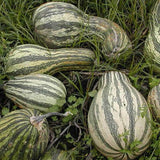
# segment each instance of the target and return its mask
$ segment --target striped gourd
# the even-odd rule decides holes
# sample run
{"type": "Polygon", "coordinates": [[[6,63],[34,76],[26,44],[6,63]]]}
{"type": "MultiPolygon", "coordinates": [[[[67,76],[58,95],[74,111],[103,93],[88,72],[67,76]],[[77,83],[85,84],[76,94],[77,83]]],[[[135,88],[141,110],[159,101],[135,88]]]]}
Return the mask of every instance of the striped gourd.
{"type": "Polygon", "coordinates": [[[150,113],[148,109],[147,103],[143,96],[132,86],[129,80],[126,75],[120,72],[116,71],[110,71],[102,76],[102,77],[99,81],[99,87],[98,91],[91,104],[88,115],[88,122],[89,132],[97,149],[106,157],[111,157],[116,160],[127,160],[134,159],[138,156],[142,154],[148,147],[150,143],[151,135],[151,126],[149,122],[150,118],[150,113]],[[139,142],[135,148],[132,148],[132,146],[135,142],[139,142]],[[145,115],[144,117],[141,116],[142,110],[145,115]]]}
{"type": "Polygon", "coordinates": [[[84,37],[96,37],[96,39],[102,43],[102,51],[107,55],[111,57],[115,57],[115,55],[119,55],[123,53],[130,48],[131,48],[131,44],[129,39],[123,29],[115,23],[107,19],[99,17],[87,15],[75,6],[69,3],[59,2],[48,2],[38,7],[34,13],[33,17],[33,21],[36,35],[43,43],[49,47],[54,48],[62,47],[66,46],[70,46],[77,41],[84,37]]]}
{"type": "Polygon", "coordinates": [[[55,149],[56,148],[51,148],[50,150],[45,152],[44,155],[38,160],[71,160],[71,156],[70,156],[69,152],[61,150],[55,149]]]}
{"type": "Polygon", "coordinates": [[[160,84],[159,84],[155,86],[149,91],[149,92],[147,100],[148,100],[148,104],[150,105],[150,108],[152,112],[154,118],[156,118],[159,122],[160,120],[160,84]]]}
{"type": "Polygon", "coordinates": [[[160,0],[157,0],[156,4],[154,5],[152,14],[150,15],[152,15],[150,19],[150,27],[148,37],[146,38],[144,50],[144,54],[152,65],[154,70],[158,72],[160,72],[160,31],[159,33],[160,25],[160,0]]]}
{"type": "Polygon", "coordinates": [[[0,121],[0,159],[3,160],[38,160],[40,156],[44,153],[48,144],[49,138],[49,128],[47,120],[45,119],[36,123],[32,121],[32,118],[35,117],[42,115],[39,111],[30,109],[22,109],[20,110],[13,111],[4,116],[0,121]]]}
{"type": "Polygon", "coordinates": [[[7,97],[11,99],[22,108],[32,108],[45,112],[58,111],[62,106],[64,102],[65,104],[66,93],[66,89],[62,82],[56,78],[49,75],[41,74],[34,74],[36,75],[32,75],[18,76],[16,77],[12,80],[10,80],[4,84],[4,90],[7,97]]]}
{"type": "Polygon", "coordinates": [[[10,51],[6,58],[5,66],[6,74],[10,76],[17,76],[31,74],[40,73],[53,74],[60,71],[71,70],[80,70],[85,69],[85,70],[89,68],[93,65],[95,57],[95,54],[91,50],[83,48],[68,48],[54,49],[49,49],[42,47],[38,45],[28,44],[23,44],[25,45],[20,45],[16,47],[10,51]]]}

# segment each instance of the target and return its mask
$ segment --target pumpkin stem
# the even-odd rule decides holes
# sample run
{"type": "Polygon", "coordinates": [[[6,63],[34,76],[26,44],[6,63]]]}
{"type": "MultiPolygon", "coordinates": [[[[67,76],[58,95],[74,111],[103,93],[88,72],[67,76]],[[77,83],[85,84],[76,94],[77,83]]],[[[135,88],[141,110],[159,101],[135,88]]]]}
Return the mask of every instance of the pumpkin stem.
{"type": "Polygon", "coordinates": [[[38,116],[34,116],[30,117],[30,122],[33,124],[37,123],[35,124],[37,124],[41,122],[46,118],[53,116],[61,116],[65,117],[69,115],[74,115],[69,111],[64,113],[53,112],[38,116]]]}

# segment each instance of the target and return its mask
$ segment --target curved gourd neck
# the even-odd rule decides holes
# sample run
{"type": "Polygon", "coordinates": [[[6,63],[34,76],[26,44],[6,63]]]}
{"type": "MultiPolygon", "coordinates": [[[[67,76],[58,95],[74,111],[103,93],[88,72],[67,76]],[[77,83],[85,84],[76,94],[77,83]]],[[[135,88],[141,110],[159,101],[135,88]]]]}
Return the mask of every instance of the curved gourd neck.
{"type": "Polygon", "coordinates": [[[96,39],[96,41],[100,42],[102,45],[102,52],[106,54],[111,57],[113,57],[122,53],[129,49],[131,49],[131,42],[128,37],[124,30],[118,25],[115,23],[107,19],[95,16],[88,16],[87,20],[86,18],[83,25],[85,26],[85,34],[89,37],[95,37],[96,39]]]}

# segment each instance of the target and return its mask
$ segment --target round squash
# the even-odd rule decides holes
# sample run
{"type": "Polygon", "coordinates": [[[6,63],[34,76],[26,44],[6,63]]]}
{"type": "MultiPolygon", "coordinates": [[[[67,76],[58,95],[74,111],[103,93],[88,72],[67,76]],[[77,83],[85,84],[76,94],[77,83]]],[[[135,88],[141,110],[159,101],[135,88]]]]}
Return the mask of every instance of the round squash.
{"type": "Polygon", "coordinates": [[[38,7],[34,13],[33,18],[33,22],[35,29],[35,33],[39,40],[40,40],[46,45],[51,48],[56,48],[70,46],[84,37],[96,37],[96,40],[100,41],[102,45],[102,52],[108,56],[113,57],[118,56],[124,53],[131,48],[131,43],[128,37],[124,31],[120,26],[113,22],[107,19],[94,16],[90,16],[86,14],[79,9],[75,6],[69,3],[59,2],[48,2],[38,7]]]}
{"type": "Polygon", "coordinates": [[[52,49],[48,49],[44,47],[38,45],[30,44],[23,44],[25,45],[20,45],[16,47],[9,52],[6,57],[5,64],[5,71],[7,75],[12,76],[19,76],[31,74],[42,74],[44,73],[52,75],[60,71],[77,70],[87,70],[92,66],[93,66],[95,58],[95,54],[91,50],[83,48],[70,48],[52,49]]]}
{"type": "Polygon", "coordinates": [[[29,108],[36,109],[43,112],[50,112],[59,111],[62,107],[66,100],[66,89],[64,85],[61,81],[54,77],[49,75],[41,74],[34,74],[32,75],[18,76],[11,80],[10,80],[4,84],[4,89],[6,96],[12,100],[21,108],[29,108]]]}
{"type": "Polygon", "coordinates": [[[49,138],[49,128],[48,123],[46,119],[42,119],[39,121],[33,121],[32,118],[40,116],[41,114],[39,111],[30,109],[23,109],[19,110],[13,111],[4,116],[0,121],[0,159],[3,160],[38,160],[39,158],[44,152],[48,144],[49,138]]]}
{"type": "Polygon", "coordinates": [[[153,117],[159,121],[160,121],[160,84],[159,84],[155,86],[149,91],[149,92],[147,100],[148,100],[148,104],[150,105],[150,108],[152,112],[153,117]]]}
{"type": "Polygon", "coordinates": [[[127,76],[120,72],[114,71],[110,71],[102,76],[102,77],[99,81],[99,86],[98,91],[91,104],[88,115],[88,124],[89,132],[97,149],[106,157],[110,157],[116,160],[128,160],[137,158],[140,155],[147,149],[150,143],[151,135],[151,126],[150,122],[151,118],[147,103],[143,96],[132,86],[127,76]],[[135,145],[133,148],[133,144],[135,145]]]}

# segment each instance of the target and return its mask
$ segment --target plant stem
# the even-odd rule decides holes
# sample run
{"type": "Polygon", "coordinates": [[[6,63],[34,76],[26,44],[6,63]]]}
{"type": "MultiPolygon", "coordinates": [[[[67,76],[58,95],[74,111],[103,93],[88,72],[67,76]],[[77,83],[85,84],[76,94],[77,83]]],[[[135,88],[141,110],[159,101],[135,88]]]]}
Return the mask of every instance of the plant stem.
{"type": "Polygon", "coordinates": [[[32,123],[40,123],[43,119],[48,118],[52,116],[61,116],[65,117],[69,115],[74,115],[72,113],[68,111],[68,112],[63,113],[53,112],[38,116],[34,116],[30,117],[31,124],[32,123]]]}

